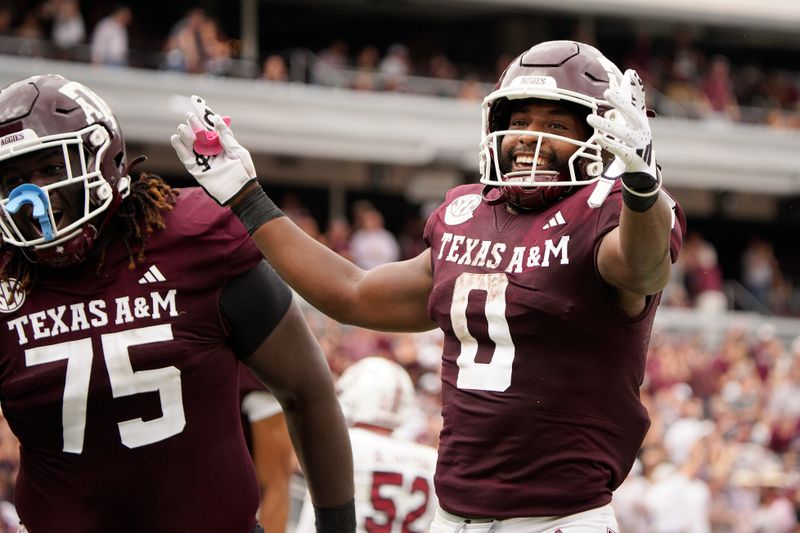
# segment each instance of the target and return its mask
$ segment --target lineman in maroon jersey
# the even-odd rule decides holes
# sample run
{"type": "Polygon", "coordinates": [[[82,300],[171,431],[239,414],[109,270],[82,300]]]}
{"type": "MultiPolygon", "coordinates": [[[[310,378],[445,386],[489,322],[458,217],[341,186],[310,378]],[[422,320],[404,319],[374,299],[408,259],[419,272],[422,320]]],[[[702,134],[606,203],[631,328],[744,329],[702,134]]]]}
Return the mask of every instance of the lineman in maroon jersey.
{"type": "Polygon", "coordinates": [[[478,531],[551,532],[560,529],[576,533],[617,531],[610,496],[629,471],[650,422],[638,396],[653,317],[682,242],[684,219],[681,210],[661,187],[660,171],[656,166],[642,83],[634,71],[622,72],[593,47],[572,41],[542,42],[514,59],[484,103],[480,167],[482,184],[455,187],[429,219],[424,234],[429,247],[416,258],[363,271],[308,237],[276,208],[261,188],[247,182],[256,175],[225,172],[244,152],[220,117],[212,119],[226,149],[206,172],[195,164],[190,148],[197,119],[191,116],[171,139],[180,159],[211,196],[233,198],[232,209],[247,226],[259,248],[288,283],[317,308],[343,322],[381,330],[426,330],[438,325],[445,333],[442,366],[444,420],[435,483],[440,505],[431,532],[478,531]]]}
{"type": "Polygon", "coordinates": [[[237,220],[196,188],[173,190],[158,177],[146,174],[131,180],[122,135],[114,115],[102,99],[86,87],[53,74],[21,80],[0,90],[0,224],[3,240],[0,270],[0,396],[5,417],[22,444],[15,505],[28,532],[260,532],[256,519],[258,485],[242,434],[238,397],[238,366],[241,359],[268,385],[284,407],[325,517],[352,516],[352,463],[347,432],[324,358],[288,288],[264,261],[237,220]]]}

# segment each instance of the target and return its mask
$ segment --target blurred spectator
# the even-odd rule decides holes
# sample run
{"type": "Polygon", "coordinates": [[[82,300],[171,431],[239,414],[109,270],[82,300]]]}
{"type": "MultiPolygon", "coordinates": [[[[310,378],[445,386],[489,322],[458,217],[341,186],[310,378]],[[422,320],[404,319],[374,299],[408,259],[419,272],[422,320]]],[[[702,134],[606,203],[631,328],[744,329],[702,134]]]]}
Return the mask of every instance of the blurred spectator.
{"type": "Polygon", "coordinates": [[[787,110],[796,109],[800,98],[800,88],[798,85],[797,75],[790,72],[784,69],[780,69],[770,72],[763,81],[764,92],[768,94],[775,99],[780,108],[787,110]]]}
{"type": "Polygon", "coordinates": [[[351,238],[350,244],[354,262],[361,268],[368,269],[389,262],[398,260],[400,256],[400,251],[397,239],[392,233],[385,229],[383,215],[369,203],[361,203],[355,206],[356,229],[351,238]]]}
{"type": "Polygon", "coordinates": [[[206,59],[206,55],[201,32],[207,18],[205,11],[201,8],[193,8],[187,12],[185,16],[174,24],[164,44],[165,56],[165,69],[191,73],[199,73],[203,71],[206,59]]]}
{"type": "Polygon", "coordinates": [[[278,54],[269,54],[263,63],[262,70],[262,79],[270,81],[285,82],[289,80],[287,66],[283,57],[278,54]]]}
{"type": "Polygon", "coordinates": [[[306,209],[301,209],[297,214],[294,219],[297,225],[310,236],[316,240],[322,240],[323,236],[320,230],[319,225],[315,217],[306,209]]]}
{"type": "Polygon", "coordinates": [[[12,34],[12,14],[10,9],[6,6],[0,6],[0,36],[4,36],[12,34]]]}
{"type": "Polygon", "coordinates": [[[759,504],[751,519],[751,532],[756,533],[796,533],[798,524],[797,511],[788,495],[791,488],[788,484],[790,478],[787,474],[776,469],[769,469],[758,476],[759,504]]]}
{"type": "Polygon", "coordinates": [[[327,246],[340,255],[352,260],[352,255],[350,245],[351,230],[350,225],[346,218],[342,217],[336,217],[329,221],[327,230],[325,234],[325,242],[327,246]]]}
{"type": "Polygon", "coordinates": [[[654,533],[711,533],[710,521],[711,503],[711,494],[708,485],[696,475],[700,466],[695,460],[680,467],[667,463],[660,463],[654,471],[651,485],[644,495],[643,501],[650,519],[650,530],[654,533]]]}
{"type": "Polygon", "coordinates": [[[128,64],[129,45],[128,40],[128,27],[132,19],[132,12],[126,5],[117,8],[109,15],[100,20],[95,27],[91,39],[91,60],[93,64],[109,66],[124,66],[128,64]]]}
{"type": "Polygon", "coordinates": [[[341,86],[345,85],[344,78],[339,71],[348,66],[349,62],[348,54],[349,48],[347,43],[342,40],[336,40],[318,53],[318,61],[314,62],[311,69],[311,79],[313,83],[332,86],[341,86]]]}
{"type": "Polygon", "coordinates": [[[702,82],[702,88],[706,95],[713,111],[716,117],[726,120],[738,121],[740,118],[740,110],[733,91],[733,81],[730,76],[730,65],[728,59],[721,55],[715,55],[710,62],[708,70],[702,82]]]}
{"type": "Polygon", "coordinates": [[[25,39],[40,40],[44,38],[45,36],[42,20],[41,6],[37,6],[24,13],[22,21],[15,29],[14,32],[15,36],[25,39]]]}
{"type": "Polygon", "coordinates": [[[763,70],[759,66],[752,64],[746,64],[737,68],[732,74],[734,79],[734,90],[737,101],[742,106],[756,107],[764,105],[765,82],[763,70]]]}
{"type": "Polygon", "coordinates": [[[718,263],[717,253],[713,245],[695,231],[687,236],[681,256],[688,293],[696,308],[702,311],[720,313],[727,309],[727,298],[724,291],[722,271],[718,263]]]}
{"type": "Polygon", "coordinates": [[[54,44],[59,48],[62,59],[75,59],[76,47],[85,41],[86,35],[84,20],[80,10],[79,0],[53,0],[49,6],[52,16],[52,28],[51,33],[54,44]]]}
{"type": "Polygon", "coordinates": [[[299,195],[293,192],[289,192],[284,194],[280,202],[280,209],[290,218],[297,224],[298,220],[307,214],[308,210],[303,203],[299,195]]]}
{"type": "Polygon", "coordinates": [[[489,79],[499,79],[502,75],[505,69],[511,62],[514,58],[514,56],[507,53],[503,53],[498,56],[495,60],[494,69],[494,74],[489,76],[489,79]]]}
{"type": "Polygon", "coordinates": [[[648,510],[644,504],[643,496],[650,487],[650,482],[643,472],[642,462],[638,458],[625,480],[613,494],[612,503],[621,531],[642,532],[647,531],[651,522],[648,510]]]}
{"type": "Polygon", "coordinates": [[[670,101],[662,103],[661,108],[671,115],[697,119],[703,119],[711,116],[713,110],[709,99],[704,90],[700,88],[698,79],[691,76],[689,65],[685,62],[677,62],[672,65],[671,70],[663,86],[664,96],[670,101]],[[673,103],[677,108],[670,107],[673,103]]]}
{"type": "Polygon", "coordinates": [[[229,41],[222,31],[217,20],[212,18],[206,18],[203,22],[200,28],[200,33],[201,43],[205,60],[202,66],[202,71],[209,74],[220,76],[229,74],[232,67],[232,58],[233,52],[229,41]]]}
{"type": "Polygon", "coordinates": [[[768,308],[771,304],[771,294],[773,286],[777,284],[780,273],[778,262],[773,249],[772,244],[756,236],[748,244],[742,256],[742,283],[761,304],[768,308]]]}
{"type": "Polygon", "coordinates": [[[662,305],[678,307],[689,307],[693,304],[690,299],[686,283],[686,273],[685,258],[686,254],[681,253],[676,263],[674,263],[670,273],[670,280],[665,288],[662,292],[661,303],[662,305]]]}
{"type": "Polygon", "coordinates": [[[446,80],[455,80],[458,76],[457,69],[450,59],[443,52],[435,52],[428,58],[428,71],[426,75],[432,78],[446,80]]]}
{"type": "Polygon", "coordinates": [[[18,53],[24,56],[40,57],[44,55],[45,50],[44,45],[45,32],[43,26],[41,12],[41,5],[34,7],[24,14],[21,24],[14,29],[14,35],[19,38],[18,53]]]}
{"type": "Polygon", "coordinates": [[[381,90],[402,92],[408,90],[407,83],[407,78],[411,73],[411,69],[410,54],[408,49],[404,44],[398,43],[390,45],[385,56],[380,61],[378,65],[378,69],[382,77],[381,90]]]}
{"type": "Polygon", "coordinates": [[[406,219],[405,224],[398,236],[398,242],[400,246],[400,259],[410,259],[416,257],[427,248],[424,241],[423,234],[427,218],[423,218],[420,214],[412,214],[406,219]]]}
{"type": "Polygon", "coordinates": [[[671,57],[672,66],[669,70],[681,72],[689,80],[699,80],[705,59],[701,51],[696,48],[694,44],[694,39],[691,28],[685,26],[677,29],[674,34],[673,41],[673,47],[671,57]]]}
{"type": "Polygon", "coordinates": [[[456,97],[461,100],[471,102],[482,102],[487,93],[480,81],[477,75],[470,73],[465,76],[460,86],[456,97]]]}
{"type": "MultiPolygon", "coordinates": [[[[623,62],[626,68],[631,68],[636,70],[646,85],[660,87],[663,67],[662,60],[653,48],[653,38],[651,32],[641,28],[635,30],[633,43],[629,46],[627,54],[623,62]]],[[[647,96],[649,96],[652,91],[648,91],[647,96]]]]}
{"type": "MultiPolygon", "coordinates": [[[[435,52],[428,59],[428,70],[423,74],[427,77],[445,82],[449,82],[457,79],[458,75],[457,68],[447,56],[441,52],[435,52]]],[[[437,84],[437,89],[435,89],[435,95],[444,97],[453,96],[453,90],[448,88],[447,84],[437,84]]]]}
{"type": "Polygon", "coordinates": [[[351,88],[355,90],[365,90],[369,91],[376,90],[378,85],[376,80],[377,66],[380,59],[380,52],[376,46],[370,44],[365,46],[361,49],[356,57],[356,73],[351,88]]]}
{"type": "Polygon", "coordinates": [[[19,467],[19,441],[12,432],[5,418],[0,411],[0,533],[18,533],[19,519],[14,504],[14,496],[15,482],[19,467]]]}

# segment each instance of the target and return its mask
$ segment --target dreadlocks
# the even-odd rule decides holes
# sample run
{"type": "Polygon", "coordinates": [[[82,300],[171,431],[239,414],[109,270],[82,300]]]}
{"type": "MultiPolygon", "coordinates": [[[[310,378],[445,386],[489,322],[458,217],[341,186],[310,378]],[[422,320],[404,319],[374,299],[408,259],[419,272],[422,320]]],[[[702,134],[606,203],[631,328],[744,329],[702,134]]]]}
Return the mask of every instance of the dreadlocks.
{"type": "MultiPolygon", "coordinates": [[[[157,175],[142,172],[139,179],[132,184],[130,195],[120,208],[120,215],[125,222],[126,229],[123,235],[123,240],[129,255],[129,270],[135,269],[136,265],[144,262],[146,246],[150,236],[157,230],[166,228],[163,217],[163,211],[172,211],[177,193],[157,175]],[[138,253],[134,253],[132,243],[139,243],[138,253]]],[[[103,249],[103,256],[105,251],[105,243],[103,249]]],[[[102,264],[102,257],[98,269],[102,264]]]]}
{"type": "MultiPolygon", "coordinates": [[[[132,183],[130,195],[121,202],[118,212],[109,216],[117,216],[122,226],[122,238],[128,253],[130,270],[135,269],[137,264],[143,263],[148,240],[153,233],[166,227],[163,214],[173,209],[178,192],[173,190],[161,177],[148,173],[143,173],[132,183]]],[[[15,285],[28,293],[36,282],[36,265],[27,258],[21,248],[3,244],[0,248],[0,282],[7,282],[12,279],[16,280],[15,285]]],[[[103,265],[108,238],[102,238],[96,271],[98,275],[103,265]]]]}

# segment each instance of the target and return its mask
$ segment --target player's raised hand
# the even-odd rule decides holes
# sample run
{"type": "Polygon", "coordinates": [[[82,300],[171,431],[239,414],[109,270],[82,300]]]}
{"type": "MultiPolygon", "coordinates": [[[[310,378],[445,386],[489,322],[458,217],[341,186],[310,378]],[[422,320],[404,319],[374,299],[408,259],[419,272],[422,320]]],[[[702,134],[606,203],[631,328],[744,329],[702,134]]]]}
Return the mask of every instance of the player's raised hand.
{"type": "Polygon", "coordinates": [[[647,207],[652,204],[661,186],[661,181],[652,144],[652,135],[646,108],[644,87],[641,79],[635,70],[627,69],[624,74],[619,86],[609,88],[603,94],[613,109],[603,117],[594,115],[587,116],[587,122],[599,132],[597,142],[606,150],[615,155],[614,161],[609,165],[604,174],[608,178],[622,178],[623,184],[628,194],[646,200],[647,207]]]}
{"type": "Polygon", "coordinates": [[[187,113],[185,123],[178,124],[177,133],[171,136],[171,143],[181,161],[189,172],[212,198],[222,205],[227,205],[252,181],[256,178],[256,172],[249,152],[237,142],[229,126],[221,116],[212,112],[200,97],[192,96],[193,107],[197,108],[197,103],[206,108],[199,116],[196,111],[187,113]]]}

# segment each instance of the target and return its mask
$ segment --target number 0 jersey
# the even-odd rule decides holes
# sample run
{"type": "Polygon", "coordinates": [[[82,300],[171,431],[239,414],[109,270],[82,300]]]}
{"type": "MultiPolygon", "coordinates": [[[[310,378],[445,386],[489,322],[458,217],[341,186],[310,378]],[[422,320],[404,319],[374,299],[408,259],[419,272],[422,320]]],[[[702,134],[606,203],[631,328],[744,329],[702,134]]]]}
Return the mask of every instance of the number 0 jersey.
{"type": "MultiPolygon", "coordinates": [[[[619,183],[600,209],[589,209],[586,201],[593,187],[585,187],[544,210],[516,215],[508,213],[503,203],[495,206],[481,200],[481,185],[463,185],[448,192],[445,202],[429,217],[424,237],[431,250],[433,288],[429,301],[429,313],[445,333],[442,374],[443,418],[435,485],[442,509],[458,515],[503,519],[528,516],[550,516],[570,514],[607,504],[631,467],[650,422],[639,396],[652,322],[660,295],[649,298],[644,313],[629,319],[615,308],[609,291],[597,272],[595,259],[601,238],[619,224],[621,196],[619,183]]],[[[670,251],[674,260],[682,242],[683,214],[676,204],[670,251]]]]}
{"type": "Polygon", "coordinates": [[[109,244],[99,276],[95,260],[68,270],[42,269],[32,292],[26,296],[12,293],[6,285],[0,327],[0,392],[4,414],[21,442],[21,467],[16,486],[16,506],[29,532],[250,532],[254,526],[259,492],[255,473],[243,439],[238,406],[238,360],[225,341],[229,329],[219,313],[219,294],[229,280],[253,268],[262,258],[239,221],[218,206],[199,189],[182,190],[174,210],[165,214],[166,228],[150,236],[144,265],[132,271],[128,267],[128,253],[120,239],[109,244]]]}

